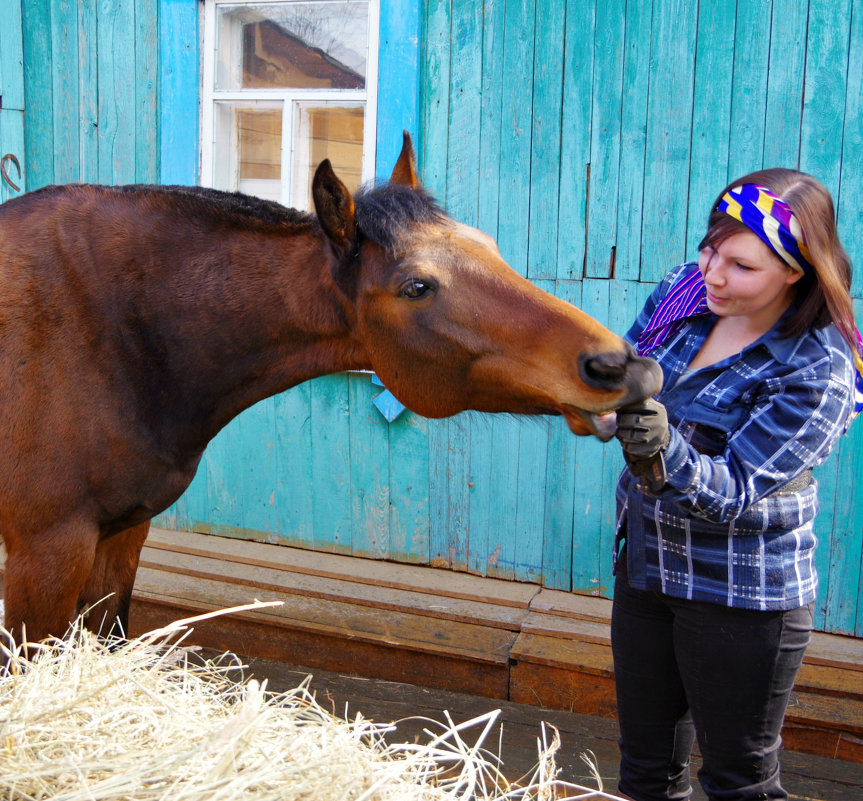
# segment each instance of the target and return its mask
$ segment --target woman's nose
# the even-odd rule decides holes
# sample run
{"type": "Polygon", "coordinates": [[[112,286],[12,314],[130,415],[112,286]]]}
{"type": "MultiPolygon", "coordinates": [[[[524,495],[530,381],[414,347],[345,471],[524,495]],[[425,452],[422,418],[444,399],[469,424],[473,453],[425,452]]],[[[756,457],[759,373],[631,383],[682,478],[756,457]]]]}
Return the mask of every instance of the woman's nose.
{"type": "Polygon", "coordinates": [[[724,283],[724,272],[718,256],[714,255],[707,264],[704,276],[705,281],[715,285],[724,283]]]}

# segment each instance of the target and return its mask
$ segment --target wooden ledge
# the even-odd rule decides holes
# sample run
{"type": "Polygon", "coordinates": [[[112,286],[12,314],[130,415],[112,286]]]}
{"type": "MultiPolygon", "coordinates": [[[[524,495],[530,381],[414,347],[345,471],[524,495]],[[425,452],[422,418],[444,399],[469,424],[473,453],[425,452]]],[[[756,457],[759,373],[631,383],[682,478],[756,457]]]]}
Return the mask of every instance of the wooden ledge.
{"type": "MultiPolygon", "coordinates": [[[[610,600],[541,588],[535,585],[486,578],[426,567],[389,563],[209,535],[153,529],[143,552],[131,608],[130,633],[136,635],[184,617],[259,600],[279,600],[282,606],[216,618],[196,625],[190,640],[206,647],[358,676],[402,682],[610,718],[615,716],[614,675],[610,644],[610,600]]],[[[816,633],[798,678],[783,734],[787,749],[863,763],[863,639],[816,633]]]]}

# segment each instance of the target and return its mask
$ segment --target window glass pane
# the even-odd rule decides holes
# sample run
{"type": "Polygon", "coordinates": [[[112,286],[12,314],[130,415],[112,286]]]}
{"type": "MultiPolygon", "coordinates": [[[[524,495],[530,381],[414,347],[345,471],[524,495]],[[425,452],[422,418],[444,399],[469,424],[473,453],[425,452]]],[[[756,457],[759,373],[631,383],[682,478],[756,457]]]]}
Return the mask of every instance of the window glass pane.
{"type": "Polygon", "coordinates": [[[363,104],[349,107],[308,102],[295,104],[295,117],[296,123],[294,169],[294,193],[293,204],[301,208],[311,209],[311,183],[316,167],[325,159],[330,159],[335,173],[353,194],[358,189],[362,180],[364,109],[363,104]]]}
{"type": "Polygon", "coordinates": [[[216,90],[226,90],[268,88],[313,88],[364,89],[368,46],[368,0],[330,0],[314,2],[295,1],[282,3],[223,5],[217,7],[217,47],[216,90]]]}
{"type": "Polygon", "coordinates": [[[215,105],[214,187],[230,191],[238,191],[277,201],[281,201],[282,125],[282,103],[278,101],[255,101],[235,102],[219,101],[215,105]]]}

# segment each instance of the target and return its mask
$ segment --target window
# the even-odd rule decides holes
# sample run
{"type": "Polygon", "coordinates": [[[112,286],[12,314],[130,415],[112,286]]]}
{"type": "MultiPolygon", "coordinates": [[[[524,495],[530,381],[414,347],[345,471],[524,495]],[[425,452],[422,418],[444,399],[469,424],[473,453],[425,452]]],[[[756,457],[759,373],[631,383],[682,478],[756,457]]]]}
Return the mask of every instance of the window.
{"type": "Polygon", "coordinates": [[[260,0],[251,3],[210,0],[205,4],[202,173],[202,183],[220,189],[247,193],[305,210],[312,210],[310,187],[315,168],[325,157],[330,159],[337,174],[352,191],[374,175],[377,70],[378,0],[260,0]]]}

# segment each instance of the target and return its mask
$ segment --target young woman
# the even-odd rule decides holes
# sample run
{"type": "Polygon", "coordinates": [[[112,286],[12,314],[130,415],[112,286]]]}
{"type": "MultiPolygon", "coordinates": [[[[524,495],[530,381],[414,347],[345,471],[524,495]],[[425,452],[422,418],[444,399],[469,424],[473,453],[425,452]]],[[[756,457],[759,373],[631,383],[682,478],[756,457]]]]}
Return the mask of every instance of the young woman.
{"type": "Polygon", "coordinates": [[[658,399],[618,412],[618,433],[627,463],[618,485],[618,539],[612,634],[621,738],[620,791],[638,801],[691,798],[689,758],[696,736],[704,762],[698,778],[711,801],[786,799],[779,773],[780,732],[790,692],[810,638],[816,586],[813,522],[817,509],[817,486],[810,469],[821,463],[853,419],[863,362],[849,294],[851,265],[837,237],[832,200],[823,186],[808,175],[776,168],[751,174],[729,185],[713,203],[698,262],[677,267],[658,286],[627,335],[642,354],[650,354],[664,369],[664,384],[658,399]]]}

